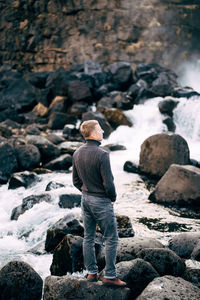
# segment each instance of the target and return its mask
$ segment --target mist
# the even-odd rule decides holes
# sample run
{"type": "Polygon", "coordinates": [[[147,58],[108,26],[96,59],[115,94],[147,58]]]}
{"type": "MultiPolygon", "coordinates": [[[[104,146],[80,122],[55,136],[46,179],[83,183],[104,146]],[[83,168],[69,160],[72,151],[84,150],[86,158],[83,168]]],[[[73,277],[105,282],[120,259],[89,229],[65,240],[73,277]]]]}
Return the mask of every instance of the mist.
{"type": "Polygon", "coordinates": [[[196,59],[190,62],[187,62],[183,64],[179,67],[177,72],[179,76],[179,80],[178,78],[179,83],[183,86],[187,86],[191,87],[198,92],[200,92],[200,59],[196,59]]]}

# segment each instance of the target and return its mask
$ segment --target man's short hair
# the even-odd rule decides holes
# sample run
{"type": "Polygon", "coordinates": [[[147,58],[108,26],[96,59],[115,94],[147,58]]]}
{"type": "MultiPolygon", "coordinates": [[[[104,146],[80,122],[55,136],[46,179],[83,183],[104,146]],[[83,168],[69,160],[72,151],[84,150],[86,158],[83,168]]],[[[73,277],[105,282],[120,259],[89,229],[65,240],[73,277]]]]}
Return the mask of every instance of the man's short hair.
{"type": "Polygon", "coordinates": [[[99,124],[97,120],[87,120],[89,121],[85,121],[81,124],[80,129],[81,133],[85,139],[86,138],[89,137],[93,130],[94,132],[96,125],[98,125],[99,124]]]}

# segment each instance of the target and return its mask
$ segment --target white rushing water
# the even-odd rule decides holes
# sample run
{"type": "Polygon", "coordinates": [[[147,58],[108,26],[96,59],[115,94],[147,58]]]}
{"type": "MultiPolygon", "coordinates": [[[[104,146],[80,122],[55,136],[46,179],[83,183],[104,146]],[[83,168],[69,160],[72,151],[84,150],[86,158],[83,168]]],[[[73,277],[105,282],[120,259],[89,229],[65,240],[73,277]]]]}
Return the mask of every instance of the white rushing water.
{"type": "MultiPolygon", "coordinates": [[[[8,262],[14,259],[20,259],[27,262],[44,278],[50,274],[49,268],[52,260],[52,254],[47,254],[37,256],[30,251],[34,247],[41,243],[43,248],[47,229],[53,224],[61,218],[72,211],[76,216],[80,216],[80,208],[75,208],[71,210],[65,209],[61,209],[58,205],[59,194],[70,193],[79,193],[72,185],[71,174],[61,173],[41,175],[41,181],[34,186],[26,190],[22,187],[15,190],[8,190],[8,185],[2,185],[0,188],[1,201],[0,214],[0,268],[8,262]],[[65,184],[65,188],[58,189],[48,192],[52,197],[52,203],[43,202],[36,205],[19,217],[18,221],[11,221],[10,218],[13,208],[21,204],[24,197],[31,195],[44,193],[46,186],[51,180],[65,184]]],[[[104,140],[102,144],[117,143],[126,146],[127,150],[123,151],[118,151],[110,153],[112,167],[119,196],[115,206],[118,213],[129,215],[135,225],[139,216],[148,214],[148,217],[160,217],[160,215],[168,220],[174,220],[164,208],[159,208],[154,204],[149,204],[148,200],[148,192],[137,174],[130,174],[123,171],[123,166],[125,161],[130,160],[137,162],[139,161],[140,146],[145,139],[154,134],[167,131],[166,127],[162,122],[163,117],[158,110],[158,102],[163,99],[159,97],[154,99],[148,100],[144,104],[135,106],[134,109],[126,112],[134,124],[133,127],[121,126],[114,132],[111,135],[108,140],[104,140]]],[[[174,118],[177,128],[177,132],[185,138],[188,142],[192,158],[200,161],[200,122],[198,117],[200,112],[200,99],[180,99],[180,103],[174,112],[174,118]]],[[[154,237],[162,238],[163,233],[148,230],[144,231],[144,227],[137,227],[136,234],[141,236],[147,234],[154,237]]]]}

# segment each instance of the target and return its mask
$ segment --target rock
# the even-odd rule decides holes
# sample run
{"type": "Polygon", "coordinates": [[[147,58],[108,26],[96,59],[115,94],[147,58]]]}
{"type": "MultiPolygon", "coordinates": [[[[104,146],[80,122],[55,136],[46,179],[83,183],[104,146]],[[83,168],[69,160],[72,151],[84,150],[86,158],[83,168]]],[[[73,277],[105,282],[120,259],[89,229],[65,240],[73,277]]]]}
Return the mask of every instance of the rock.
{"type": "Polygon", "coordinates": [[[42,89],[43,87],[44,89],[46,84],[47,78],[49,76],[50,72],[34,72],[32,73],[28,73],[26,77],[26,78],[30,83],[36,87],[42,89]]]}
{"type": "Polygon", "coordinates": [[[143,249],[150,248],[162,248],[164,247],[160,242],[155,239],[151,238],[140,238],[133,237],[129,238],[125,238],[119,239],[119,241],[117,257],[116,261],[118,262],[123,261],[128,261],[137,258],[138,252],[139,252],[143,249]]]}
{"type": "Polygon", "coordinates": [[[183,275],[182,274],[183,279],[185,279],[187,281],[191,282],[191,283],[199,288],[200,288],[200,268],[197,268],[187,267],[183,275]]]}
{"type": "Polygon", "coordinates": [[[6,142],[2,142],[0,145],[0,159],[1,163],[0,166],[0,170],[1,176],[9,178],[8,177],[17,169],[18,165],[16,155],[14,148],[8,143],[6,142]]]}
{"type": "Polygon", "coordinates": [[[133,80],[132,75],[132,70],[131,65],[127,62],[116,62],[108,66],[108,69],[111,75],[111,81],[119,86],[119,89],[125,90],[129,87],[133,80]]]}
{"type": "Polygon", "coordinates": [[[67,97],[60,96],[56,96],[51,103],[48,110],[48,113],[51,114],[56,112],[65,113],[67,109],[67,107],[69,104],[67,106],[67,97]]]}
{"type": "Polygon", "coordinates": [[[149,248],[147,249],[143,249],[136,255],[140,258],[145,260],[149,262],[161,276],[166,275],[181,276],[185,270],[186,267],[184,262],[183,261],[176,253],[171,250],[167,249],[155,248],[149,248]]]}
{"type": "Polygon", "coordinates": [[[176,126],[174,123],[173,119],[170,117],[166,117],[163,119],[163,123],[167,126],[168,131],[173,132],[175,132],[176,126]]]}
{"type": "Polygon", "coordinates": [[[69,154],[64,154],[55,159],[50,161],[46,164],[45,163],[44,167],[51,170],[68,170],[72,165],[72,156],[69,154]]]}
{"type": "Polygon", "coordinates": [[[189,149],[186,141],[180,135],[169,133],[161,133],[163,134],[158,134],[151,136],[145,140],[141,146],[139,167],[141,172],[143,172],[151,176],[161,178],[168,169],[171,164],[176,164],[185,165],[189,163],[189,149]]]}
{"type": "Polygon", "coordinates": [[[197,233],[187,232],[186,233],[182,233],[175,236],[171,239],[169,240],[168,247],[178,255],[183,258],[190,258],[193,251],[200,241],[200,233],[196,232],[197,233]]]}
{"type": "Polygon", "coordinates": [[[168,170],[160,180],[155,187],[154,191],[149,195],[149,199],[154,202],[162,203],[166,203],[174,205],[174,204],[182,206],[193,206],[200,207],[200,184],[199,186],[200,178],[200,169],[196,167],[189,165],[184,166],[172,164],[168,170]]]}
{"type": "Polygon", "coordinates": [[[129,237],[133,237],[134,235],[134,233],[130,219],[128,216],[121,215],[117,215],[116,217],[118,230],[118,234],[120,238],[127,237],[125,238],[129,237]]]}
{"type": "Polygon", "coordinates": [[[191,87],[179,87],[175,88],[172,95],[175,97],[180,98],[184,97],[185,98],[189,98],[193,96],[199,96],[199,94],[196,90],[195,92],[191,87]]]}
{"type": "Polygon", "coordinates": [[[88,120],[97,120],[104,131],[104,138],[109,138],[107,137],[111,134],[112,130],[111,126],[110,125],[107,121],[105,117],[102,113],[98,112],[87,112],[82,115],[82,122],[88,120]]]}
{"type": "Polygon", "coordinates": [[[175,300],[195,300],[200,298],[200,291],[197,287],[185,280],[179,277],[170,276],[168,275],[169,276],[158,277],[160,278],[155,278],[144,290],[136,299],[137,300],[162,300],[166,299],[175,300]]]}
{"type": "Polygon", "coordinates": [[[45,137],[49,140],[49,141],[56,145],[57,145],[65,141],[65,139],[63,137],[53,133],[49,134],[45,137]]]}
{"type": "Polygon", "coordinates": [[[12,132],[7,126],[2,123],[4,122],[1,122],[0,125],[0,136],[3,137],[8,138],[12,136],[12,132]]]}
{"type": "Polygon", "coordinates": [[[175,73],[169,72],[163,72],[159,73],[157,78],[153,81],[151,86],[150,91],[157,95],[163,97],[172,95],[173,93],[174,88],[178,86],[175,73]]]}
{"type": "Polygon", "coordinates": [[[32,299],[36,300],[40,300],[42,296],[42,291],[43,283],[42,279],[36,271],[28,264],[22,261],[11,261],[0,270],[0,281],[1,299],[13,299],[28,300],[32,299]]]}
{"type": "Polygon", "coordinates": [[[16,154],[19,166],[21,169],[30,170],[39,166],[41,159],[41,155],[39,150],[36,146],[27,144],[25,145],[21,145],[16,147],[16,154]]]}
{"type": "Polygon", "coordinates": [[[71,116],[68,114],[59,112],[55,112],[50,115],[48,125],[49,128],[54,130],[57,129],[63,129],[63,128],[67,123],[71,124],[75,124],[77,120],[76,117],[71,116]]]}
{"type": "Polygon", "coordinates": [[[139,63],[136,67],[135,73],[136,73],[137,78],[139,78],[145,81],[150,85],[151,85],[153,81],[157,78],[159,73],[164,70],[163,69],[163,68],[157,64],[150,63],[150,64],[143,62],[145,63],[139,63]]]}
{"type": "Polygon", "coordinates": [[[130,161],[126,161],[123,167],[123,170],[127,172],[133,173],[137,173],[139,172],[138,165],[137,165],[134,163],[130,161]]]}
{"type": "Polygon", "coordinates": [[[82,102],[76,102],[70,106],[67,111],[67,112],[70,116],[74,116],[80,119],[82,118],[82,114],[88,111],[88,103],[82,102]]]}
{"type": "Polygon", "coordinates": [[[74,273],[72,272],[82,271],[84,267],[83,261],[82,246],[83,238],[79,236],[74,236],[70,234],[67,234],[58,245],[55,249],[53,255],[53,260],[50,268],[51,274],[51,275],[62,276],[67,274],[67,272],[74,273]]]}
{"type": "Polygon", "coordinates": [[[86,75],[82,75],[80,78],[76,77],[77,78],[74,78],[68,82],[68,95],[69,99],[73,102],[79,101],[83,101],[88,103],[92,103],[94,99],[93,98],[93,87],[92,82],[90,76],[86,75]]]}
{"type": "MultiPolygon", "coordinates": [[[[43,104],[40,102],[33,108],[32,112],[41,117],[43,117],[47,116],[48,112],[48,107],[43,104]]],[[[45,104],[48,105],[48,103],[45,104]]]]}
{"type": "Polygon", "coordinates": [[[67,153],[72,155],[76,150],[77,149],[82,145],[84,144],[81,142],[64,142],[58,145],[59,150],[60,148],[61,153],[67,153]]]}
{"type": "Polygon", "coordinates": [[[137,297],[144,289],[154,278],[159,277],[159,275],[155,269],[153,268],[151,264],[141,259],[138,258],[133,260],[120,262],[116,264],[117,272],[118,276],[121,280],[126,282],[128,287],[131,289],[131,299],[137,297]]]}
{"type": "Polygon", "coordinates": [[[103,72],[101,65],[96,62],[89,59],[87,60],[85,60],[84,63],[84,73],[88,75],[92,75],[100,73],[102,73],[102,70],[103,72]]]}
{"type": "Polygon", "coordinates": [[[76,127],[75,125],[70,124],[66,124],[64,127],[63,132],[63,136],[66,140],[75,141],[81,141],[84,139],[82,138],[81,137],[80,132],[76,127]]]}
{"type": "Polygon", "coordinates": [[[48,253],[49,252],[53,251],[56,247],[62,240],[65,236],[65,235],[70,234],[74,235],[83,236],[84,229],[83,228],[77,219],[75,219],[73,215],[71,214],[70,214],[65,216],[65,217],[61,219],[48,229],[47,232],[45,244],[45,249],[48,253]]]}
{"type": "Polygon", "coordinates": [[[68,208],[70,209],[76,207],[80,207],[81,203],[81,195],[77,194],[64,194],[59,196],[59,203],[58,203],[61,208],[68,208]]]}
{"type": "Polygon", "coordinates": [[[171,99],[168,99],[160,101],[158,105],[159,109],[159,110],[162,114],[166,114],[170,116],[171,117],[173,116],[173,112],[174,108],[178,105],[179,101],[176,101],[171,99]]]}
{"type": "Polygon", "coordinates": [[[130,290],[128,288],[118,289],[113,289],[112,287],[108,287],[104,286],[102,282],[99,281],[94,283],[86,280],[88,279],[66,275],[61,277],[55,276],[48,276],[45,281],[44,292],[44,300],[61,300],[70,299],[78,300],[76,299],[99,300],[106,299],[125,300],[129,299],[130,290]]]}
{"type": "Polygon", "coordinates": [[[36,124],[30,124],[32,125],[28,125],[25,130],[26,134],[35,135],[40,135],[41,131],[40,130],[36,124]]]}
{"type": "Polygon", "coordinates": [[[106,148],[110,150],[108,151],[116,151],[127,150],[125,146],[117,144],[108,144],[104,146],[106,148]]]}
{"type": "Polygon", "coordinates": [[[133,124],[129,118],[124,114],[122,110],[115,108],[105,108],[103,112],[103,113],[105,116],[110,125],[115,129],[119,126],[122,125],[132,127],[133,125],[133,124]]]}
{"type": "Polygon", "coordinates": [[[49,161],[54,158],[59,156],[60,155],[60,151],[58,147],[49,141],[45,137],[32,135],[28,135],[26,138],[28,142],[29,143],[34,145],[38,148],[40,152],[42,157],[42,161],[45,162],[49,161]]]}
{"type": "Polygon", "coordinates": [[[195,260],[200,261],[200,240],[199,242],[195,247],[192,252],[191,257],[191,258],[195,260]]]}
{"type": "Polygon", "coordinates": [[[47,185],[45,191],[50,191],[56,189],[65,187],[65,185],[64,184],[52,181],[50,181],[47,185]]]}
{"type": "Polygon", "coordinates": [[[23,215],[26,211],[27,210],[31,209],[34,205],[44,201],[46,202],[50,202],[51,200],[51,196],[47,194],[43,194],[39,195],[33,195],[26,197],[22,200],[22,204],[16,207],[12,210],[11,219],[12,220],[17,220],[22,213],[23,215]]]}
{"type": "Polygon", "coordinates": [[[23,172],[19,172],[12,175],[9,181],[8,189],[15,189],[19,187],[23,187],[27,188],[34,185],[35,184],[39,181],[40,181],[40,179],[34,172],[30,172],[27,171],[23,172]]]}

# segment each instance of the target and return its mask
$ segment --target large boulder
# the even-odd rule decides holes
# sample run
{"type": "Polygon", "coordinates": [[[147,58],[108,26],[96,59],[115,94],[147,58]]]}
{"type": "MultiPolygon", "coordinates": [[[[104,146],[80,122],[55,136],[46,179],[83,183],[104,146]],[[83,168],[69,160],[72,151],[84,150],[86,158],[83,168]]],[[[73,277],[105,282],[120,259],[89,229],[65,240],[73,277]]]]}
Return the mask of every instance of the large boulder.
{"type": "Polygon", "coordinates": [[[0,299],[3,300],[7,299],[7,300],[11,299],[30,300],[30,299],[35,300],[40,300],[42,296],[42,291],[43,283],[42,279],[39,275],[31,266],[26,263],[22,261],[11,261],[0,270],[0,299]]]}
{"type": "Polygon", "coordinates": [[[151,238],[144,238],[130,237],[128,238],[120,238],[119,240],[117,256],[117,262],[124,261],[128,261],[137,258],[137,256],[140,251],[140,250],[148,248],[163,248],[164,246],[158,240],[151,238]]]}
{"type": "Polygon", "coordinates": [[[158,272],[154,269],[150,263],[138,258],[133,260],[120,262],[116,264],[117,272],[119,278],[127,283],[127,285],[131,290],[132,297],[134,298],[140,294],[144,289],[155,277],[159,277],[159,276],[158,272]]]}
{"type": "Polygon", "coordinates": [[[114,289],[111,287],[104,286],[102,282],[98,281],[99,282],[89,282],[87,279],[68,275],[60,277],[56,276],[48,276],[45,281],[44,292],[44,300],[64,300],[68,299],[73,300],[81,299],[94,300],[110,299],[121,300],[129,300],[130,291],[128,288],[118,289],[114,289]]]}
{"type": "Polygon", "coordinates": [[[0,169],[0,174],[8,178],[17,168],[18,166],[15,149],[8,143],[6,142],[2,142],[0,146],[0,162],[1,160],[0,169]]]}
{"type": "Polygon", "coordinates": [[[26,213],[24,212],[32,208],[34,205],[44,201],[46,202],[50,202],[51,200],[51,196],[47,194],[42,194],[40,195],[34,195],[28,196],[23,199],[22,204],[16,207],[12,210],[11,219],[12,220],[17,220],[21,214],[26,213]]]}
{"type": "Polygon", "coordinates": [[[64,154],[60,156],[59,157],[54,159],[54,160],[49,161],[48,163],[44,165],[44,169],[45,168],[52,170],[68,170],[72,165],[72,156],[69,154],[64,154]]]}
{"type": "Polygon", "coordinates": [[[187,142],[180,135],[168,133],[161,133],[163,134],[158,134],[151,136],[145,140],[141,146],[140,159],[139,165],[140,171],[149,175],[161,178],[168,169],[171,164],[177,164],[184,165],[189,164],[189,150],[187,142]]]}
{"type": "Polygon", "coordinates": [[[172,250],[178,255],[183,258],[190,258],[191,255],[193,251],[200,241],[200,233],[196,232],[197,233],[187,232],[186,233],[182,233],[177,235],[173,237],[169,240],[168,247],[172,250]]]}
{"type": "Polygon", "coordinates": [[[74,215],[70,214],[61,219],[48,229],[47,232],[45,244],[45,249],[48,253],[55,249],[56,246],[61,242],[65,235],[70,234],[74,235],[83,236],[83,231],[84,231],[83,227],[76,218],[75,220],[74,215]]]}
{"type": "Polygon", "coordinates": [[[111,81],[119,86],[119,89],[125,90],[133,81],[132,73],[132,69],[130,63],[126,62],[116,62],[108,66],[108,69],[111,75],[111,81]]]}
{"type": "Polygon", "coordinates": [[[20,168],[27,170],[31,170],[34,168],[39,166],[41,158],[41,155],[39,150],[36,146],[26,144],[28,145],[20,145],[15,148],[16,150],[16,154],[17,158],[20,168]]]}
{"type": "Polygon", "coordinates": [[[169,275],[178,276],[182,275],[186,268],[185,264],[181,258],[174,252],[168,249],[164,249],[156,248],[152,249],[150,248],[148,249],[144,249],[139,252],[137,256],[142,259],[143,259],[149,262],[161,276],[165,275],[169,275]]]}
{"type": "Polygon", "coordinates": [[[195,206],[200,207],[200,169],[196,167],[189,165],[185,166],[177,165],[173,164],[164,175],[160,180],[155,187],[154,191],[150,194],[149,199],[155,202],[162,203],[166,203],[174,205],[175,204],[187,206],[195,206]]]}
{"type": "Polygon", "coordinates": [[[136,298],[136,300],[162,300],[166,299],[175,300],[196,300],[200,298],[200,289],[189,282],[179,277],[176,277],[167,275],[162,277],[156,278],[147,286],[141,294],[141,295],[136,298]]]}

